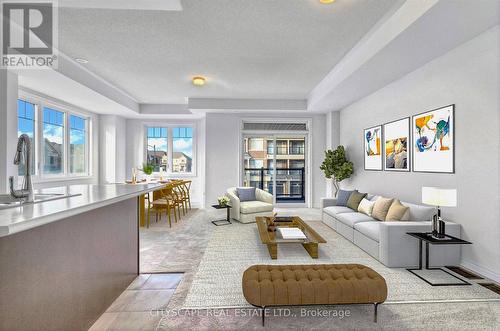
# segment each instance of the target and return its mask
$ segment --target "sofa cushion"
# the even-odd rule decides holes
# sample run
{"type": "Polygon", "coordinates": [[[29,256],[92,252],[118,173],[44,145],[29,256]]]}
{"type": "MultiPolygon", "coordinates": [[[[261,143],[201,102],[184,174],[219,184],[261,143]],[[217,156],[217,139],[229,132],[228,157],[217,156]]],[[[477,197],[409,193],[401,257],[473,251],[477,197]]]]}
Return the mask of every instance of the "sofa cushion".
{"type": "Polygon", "coordinates": [[[353,213],[343,213],[336,215],[336,219],[342,223],[352,228],[354,227],[354,224],[356,224],[360,222],[371,222],[376,221],[376,220],[369,216],[361,213],[355,212],[351,212],[353,213]]]}
{"type": "Polygon", "coordinates": [[[350,196],[353,192],[354,191],[339,190],[337,197],[337,206],[347,206],[347,202],[350,196]]]}
{"type": "Polygon", "coordinates": [[[256,191],[255,187],[239,187],[235,190],[237,190],[237,194],[240,201],[240,202],[251,201],[255,201],[257,200],[256,195],[256,191]]]}
{"type": "Polygon", "coordinates": [[[331,216],[336,216],[337,214],[344,213],[350,213],[354,212],[349,208],[344,206],[331,206],[323,209],[323,211],[331,216]]]}
{"type": "Polygon", "coordinates": [[[347,202],[347,207],[351,208],[352,210],[357,211],[359,205],[361,201],[366,195],[366,193],[361,193],[356,190],[355,190],[350,196],[347,202]]]}
{"type": "Polygon", "coordinates": [[[435,207],[426,206],[409,203],[405,202],[401,202],[403,205],[409,207],[409,221],[429,221],[431,218],[436,212],[436,211],[435,207]]]}
{"type": "Polygon", "coordinates": [[[363,222],[355,224],[354,227],[356,230],[369,238],[378,242],[379,242],[380,225],[381,223],[376,221],[374,222],[363,222]]]}
{"type": "Polygon", "coordinates": [[[243,214],[248,214],[264,212],[271,211],[273,210],[273,205],[271,204],[260,201],[246,201],[240,203],[240,212],[243,214]]]}
{"type": "Polygon", "coordinates": [[[395,199],[390,207],[386,216],[385,221],[400,221],[404,220],[404,217],[407,213],[409,216],[409,207],[407,207],[401,204],[401,202],[397,199],[395,199]]]}
{"type": "Polygon", "coordinates": [[[369,201],[368,199],[364,198],[360,203],[358,207],[358,212],[360,212],[369,216],[371,216],[375,202],[373,201],[369,201]]]}
{"type": "Polygon", "coordinates": [[[372,213],[372,217],[383,222],[385,219],[389,209],[392,204],[393,200],[394,199],[390,198],[379,197],[375,202],[372,213]]]}

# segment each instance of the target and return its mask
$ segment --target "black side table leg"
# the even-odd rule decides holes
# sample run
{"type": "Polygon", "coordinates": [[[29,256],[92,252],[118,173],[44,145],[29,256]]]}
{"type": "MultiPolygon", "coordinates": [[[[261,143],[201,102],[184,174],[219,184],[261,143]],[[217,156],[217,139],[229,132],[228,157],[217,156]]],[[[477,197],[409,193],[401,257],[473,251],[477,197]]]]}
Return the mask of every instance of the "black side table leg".
{"type": "Polygon", "coordinates": [[[227,222],[231,223],[230,218],[230,210],[231,209],[227,208],[227,222]]]}
{"type": "Polygon", "coordinates": [[[428,269],[429,269],[429,244],[430,243],[426,242],[426,253],[425,251],[426,256],[426,260],[425,264],[426,264],[425,268],[428,269]]]}
{"type": "Polygon", "coordinates": [[[423,255],[422,248],[422,241],[420,238],[419,243],[419,265],[418,270],[421,270],[422,268],[423,263],[422,262],[422,253],[423,255]]]}

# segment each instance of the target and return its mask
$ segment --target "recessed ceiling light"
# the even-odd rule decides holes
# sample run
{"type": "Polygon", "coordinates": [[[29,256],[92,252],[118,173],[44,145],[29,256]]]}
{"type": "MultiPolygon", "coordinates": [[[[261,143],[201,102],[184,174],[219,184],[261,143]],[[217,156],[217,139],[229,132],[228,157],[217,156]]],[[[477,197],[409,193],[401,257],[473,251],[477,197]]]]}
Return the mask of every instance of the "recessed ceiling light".
{"type": "Polygon", "coordinates": [[[87,59],[81,58],[75,58],[75,61],[81,64],[87,64],[89,61],[87,59]]]}
{"type": "Polygon", "coordinates": [[[205,77],[200,76],[196,76],[192,78],[192,81],[193,85],[200,86],[201,86],[205,85],[206,79],[205,77]]]}
{"type": "Polygon", "coordinates": [[[321,2],[319,3],[326,4],[330,4],[336,1],[334,0],[318,0],[321,2]]]}

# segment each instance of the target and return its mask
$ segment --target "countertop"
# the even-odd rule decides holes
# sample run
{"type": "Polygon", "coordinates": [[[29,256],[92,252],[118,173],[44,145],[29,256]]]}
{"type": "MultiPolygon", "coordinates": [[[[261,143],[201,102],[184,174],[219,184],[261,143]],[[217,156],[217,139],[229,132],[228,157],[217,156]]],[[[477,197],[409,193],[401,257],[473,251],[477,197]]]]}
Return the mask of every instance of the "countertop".
{"type": "Polygon", "coordinates": [[[80,195],[56,200],[48,201],[0,210],[0,237],[11,235],[23,231],[56,221],[88,211],[138,196],[153,191],[162,185],[154,182],[147,184],[137,184],[133,185],[125,184],[93,185],[73,185],[39,190],[35,190],[36,193],[81,194],[80,195]]]}

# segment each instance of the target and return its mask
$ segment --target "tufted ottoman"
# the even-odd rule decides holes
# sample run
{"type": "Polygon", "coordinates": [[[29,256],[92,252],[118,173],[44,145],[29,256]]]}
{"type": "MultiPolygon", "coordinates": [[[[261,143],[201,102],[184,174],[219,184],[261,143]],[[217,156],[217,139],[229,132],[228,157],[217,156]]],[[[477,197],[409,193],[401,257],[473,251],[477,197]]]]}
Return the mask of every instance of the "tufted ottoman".
{"type": "Polygon", "coordinates": [[[384,278],[379,274],[370,268],[359,264],[318,264],[316,265],[255,265],[248,268],[243,274],[242,285],[244,297],[251,304],[262,309],[262,323],[265,324],[265,308],[273,306],[335,305],[340,304],[374,304],[374,321],[377,322],[377,310],[378,304],[383,303],[387,297],[387,286],[384,278]]]}

